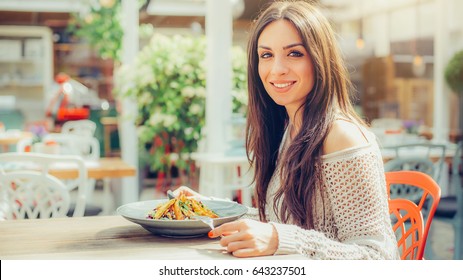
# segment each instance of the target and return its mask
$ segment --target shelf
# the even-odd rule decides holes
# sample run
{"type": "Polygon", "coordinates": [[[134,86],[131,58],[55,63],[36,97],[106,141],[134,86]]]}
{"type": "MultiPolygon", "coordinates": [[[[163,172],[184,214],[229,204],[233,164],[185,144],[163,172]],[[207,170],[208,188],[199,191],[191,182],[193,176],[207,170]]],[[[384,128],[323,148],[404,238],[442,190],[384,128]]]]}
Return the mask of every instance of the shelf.
{"type": "Polygon", "coordinates": [[[77,77],[76,79],[82,82],[90,82],[94,81],[99,83],[100,84],[113,84],[113,78],[111,77],[97,77],[86,76],[82,77],[77,77]]]}
{"type": "MultiPolygon", "coordinates": [[[[68,37],[72,40],[68,41],[58,42],[53,45],[53,57],[54,75],[63,72],[67,74],[72,78],[80,82],[89,88],[97,92],[99,97],[109,100],[113,100],[112,92],[113,86],[113,81],[114,61],[100,58],[94,49],[87,43],[74,38],[68,37]]],[[[68,24],[69,23],[65,21],[48,22],[48,24],[56,33],[61,33],[68,24]]]]}
{"type": "Polygon", "coordinates": [[[70,67],[93,67],[102,69],[105,68],[113,68],[113,62],[109,60],[103,60],[95,57],[91,60],[73,61],[69,61],[65,64],[70,67]]]}
{"type": "Polygon", "coordinates": [[[30,122],[45,119],[46,105],[45,101],[52,86],[53,78],[53,70],[52,66],[53,58],[53,48],[52,31],[50,28],[42,26],[13,26],[5,25],[0,28],[0,35],[3,44],[0,51],[3,55],[0,58],[0,96],[15,96],[15,108],[22,113],[24,117],[22,126],[30,122]]]}
{"type": "Polygon", "coordinates": [[[43,63],[42,59],[38,57],[39,58],[26,58],[14,59],[0,58],[0,63],[5,64],[17,64],[19,63],[24,64],[28,64],[43,63]]]}
{"type": "Polygon", "coordinates": [[[88,48],[88,45],[84,44],[75,43],[77,44],[69,43],[59,43],[54,45],[53,47],[55,51],[63,51],[67,52],[68,51],[72,51],[79,48],[88,48]]]}
{"type": "Polygon", "coordinates": [[[43,87],[43,83],[39,82],[20,82],[18,83],[0,84],[0,89],[7,89],[24,88],[36,88],[43,87]]]}

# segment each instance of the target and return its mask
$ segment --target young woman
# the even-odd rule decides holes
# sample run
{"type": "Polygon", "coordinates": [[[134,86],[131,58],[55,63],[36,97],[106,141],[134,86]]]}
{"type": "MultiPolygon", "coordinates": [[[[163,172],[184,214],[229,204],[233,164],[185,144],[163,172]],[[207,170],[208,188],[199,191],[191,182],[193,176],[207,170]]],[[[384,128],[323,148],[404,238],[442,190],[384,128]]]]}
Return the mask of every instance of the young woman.
{"type": "Polygon", "coordinates": [[[388,209],[387,196],[382,158],[374,137],[354,111],[349,98],[350,82],[332,30],[328,21],[313,5],[303,1],[279,1],[273,3],[260,15],[253,27],[248,47],[248,76],[249,98],[246,144],[248,157],[255,173],[254,177],[257,196],[257,209],[250,209],[247,218],[222,225],[210,232],[210,237],[221,237],[220,244],[236,257],[297,253],[316,259],[399,259],[396,240],[392,228],[388,209]]]}

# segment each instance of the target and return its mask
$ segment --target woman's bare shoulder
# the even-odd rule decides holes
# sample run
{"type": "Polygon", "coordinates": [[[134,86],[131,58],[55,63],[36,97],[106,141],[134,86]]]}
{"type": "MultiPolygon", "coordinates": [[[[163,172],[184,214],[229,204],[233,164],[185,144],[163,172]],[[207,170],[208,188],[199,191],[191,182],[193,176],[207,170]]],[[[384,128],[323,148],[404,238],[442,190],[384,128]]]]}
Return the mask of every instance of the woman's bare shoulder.
{"type": "Polygon", "coordinates": [[[323,146],[323,154],[328,154],[358,146],[362,146],[368,144],[368,140],[366,138],[359,125],[354,123],[350,121],[340,119],[335,121],[332,126],[327,136],[323,146]]]}

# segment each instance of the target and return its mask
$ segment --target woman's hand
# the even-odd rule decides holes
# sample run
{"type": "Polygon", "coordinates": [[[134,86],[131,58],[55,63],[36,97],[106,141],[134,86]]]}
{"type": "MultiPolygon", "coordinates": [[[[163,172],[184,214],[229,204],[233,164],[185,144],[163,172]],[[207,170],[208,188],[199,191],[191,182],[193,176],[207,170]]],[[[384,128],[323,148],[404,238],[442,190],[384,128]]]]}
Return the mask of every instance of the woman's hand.
{"type": "Polygon", "coordinates": [[[209,237],[213,238],[221,236],[220,245],[226,247],[228,252],[232,253],[235,257],[249,257],[256,256],[271,255],[275,253],[278,247],[278,236],[274,227],[270,224],[248,219],[243,219],[227,223],[226,223],[216,228],[209,233],[209,237]]]}
{"type": "Polygon", "coordinates": [[[173,191],[174,196],[177,197],[182,194],[183,194],[188,197],[197,199],[198,200],[208,200],[209,198],[198,193],[199,192],[194,191],[190,188],[185,186],[180,186],[180,187],[173,191]]]}

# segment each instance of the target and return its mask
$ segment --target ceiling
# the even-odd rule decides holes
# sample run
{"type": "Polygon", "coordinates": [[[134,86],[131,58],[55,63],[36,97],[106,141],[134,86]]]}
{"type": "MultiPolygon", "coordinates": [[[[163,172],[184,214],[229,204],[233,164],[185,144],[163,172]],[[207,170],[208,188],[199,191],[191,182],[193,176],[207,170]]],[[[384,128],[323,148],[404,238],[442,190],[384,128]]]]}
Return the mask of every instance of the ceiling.
{"type": "MultiPolygon", "coordinates": [[[[14,1],[0,1],[0,25],[48,25],[52,22],[59,21],[65,21],[70,19],[70,13],[77,12],[81,9],[80,2],[83,0],[70,0],[66,1],[58,0],[18,0],[14,1]],[[69,5],[62,5],[63,2],[69,5]]],[[[140,12],[140,21],[145,23],[150,22],[159,27],[189,27],[192,22],[197,22],[204,23],[204,16],[198,16],[150,15],[145,8],[140,12]]],[[[249,21],[256,17],[261,8],[273,0],[244,0],[245,9],[241,15],[235,21],[249,21]]],[[[159,0],[150,0],[154,2],[159,0]]],[[[167,1],[174,2],[172,0],[167,1]]]]}
{"type": "MultiPolygon", "coordinates": [[[[82,10],[82,4],[85,0],[0,0],[0,25],[45,25],[47,20],[64,20],[69,18],[69,13],[82,10]]],[[[182,16],[148,15],[146,7],[149,5],[145,5],[145,9],[142,10],[140,17],[142,21],[147,21],[154,22],[161,25],[188,26],[194,21],[199,22],[204,22],[204,16],[182,16]]],[[[274,0],[243,0],[244,4],[244,10],[239,17],[234,20],[238,21],[246,21],[253,20],[263,8],[274,0]]],[[[357,0],[313,0],[320,3],[321,5],[328,14],[334,14],[342,10],[345,12],[348,6],[356,5],[357,0]]],[[[203,3],[207,0],[148,0],[148,3],[166,3],[171,4],[178,3],[177,6],[182,6],[184,3],[193,2],[203,3]]]]}
{"type": "MultiPolygon", "coordinates": [[[[0,25],[47,25],[46,22],[50,20],[64,20],[69,19],[69,13],[82,11],[86,7],[83,3],[89,0],[0,0],[0,25]]],[[[425,4],[432,0],[321,0],[311,0],[319,3],[326,15],[332,19],[335,23],[350,22],[363,18],[373,17],[381,13],[390,13],[402,9],[412,7],[418,5],[425,4]]],[[[142,10],[140,14],[140,20],[143,22],[150,22],[159,27],[188,27],[194,22],[204,23],[204,16],[192,15],[185,15],[189,11],[187,6],[204,6],[204,3],[208,0],[148,0],[148,4],[142,10]],[[177,7],[184,15],[156,15],[149,13],[147,7],[156,5],[161,6],[177,7]],[[198,3],[195,5],[190,3],[198,3]]],[[[256,17],[263,8],[274,0],[230,0],[236,3],[244,2],[244,10],[239,17],[235,18],[235,22],[248,22],[256,17]]]]}
{"type": "MultiPolygon", "coordinates": [[[[63,28],[67,25],[71,12],[79,12],[82,8],[82,0],[0,0],[0,25],[39,25],[48,26],[54,28],[63,28]]],[[[354,20],[362,14],[366,16],[373,14],[381,9],[384,11],[392,11],[401,7],[413,5],[417,3],[423,3],[430,0],[403,0],[399,1],[381,0],[375,0],[374,3],[370,0],[317,0],[323,8],[326,14],[338,23],[343,20],[348,21],[354,20]]],[[[145,23],[151,23],[156,28],[191,28],[193,23],[197,25],[198,22],[203,29],[205,25],[205,17],[202,15],[187,15],[179,16],[163,14],[154,14],[149,12],[148,6],[157,3],[167,3],[172,5],[176,3],[176,7],[180,7],[186,3],[197,3],[204,6],[205,0],[149,0],[148,4],[144,6],[140,13],[140,22],[145,23]]],[[[240,16],[234,19],[234,29],[239,30],[247,30],[251,22],[266,5],[274,0],[243,0],[244,8],[240,16]]],[[[399,44],[392,47],[397,49],[397,53],[403,53],[410,49],[408,46],[410,42],[404,42],[403,46],[399,44]]],[[[428,46],[422,46],[424,55],[431,55],[432,40],[423,42],[428,46]]],[[[350,51],[352,57],[356,54],[350,51]]],[[[363,54],[370,54],[364,51],[363,54]]],[[[351,43],[347,42],[349,47],[351,43]]]]}

